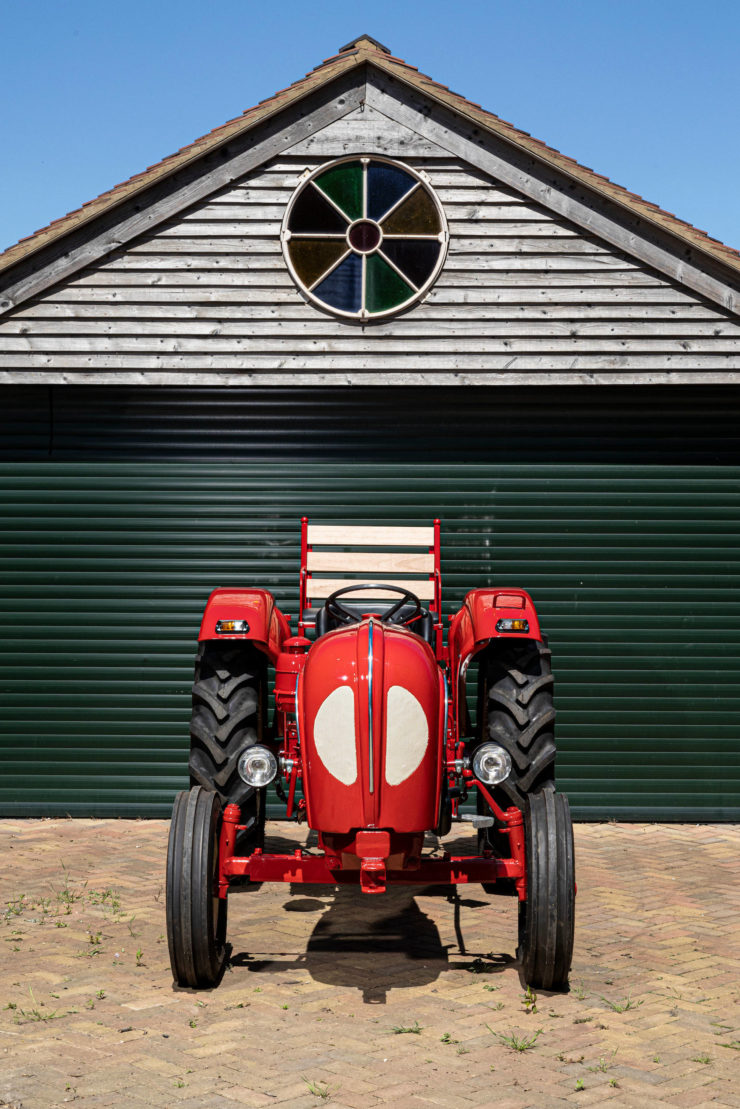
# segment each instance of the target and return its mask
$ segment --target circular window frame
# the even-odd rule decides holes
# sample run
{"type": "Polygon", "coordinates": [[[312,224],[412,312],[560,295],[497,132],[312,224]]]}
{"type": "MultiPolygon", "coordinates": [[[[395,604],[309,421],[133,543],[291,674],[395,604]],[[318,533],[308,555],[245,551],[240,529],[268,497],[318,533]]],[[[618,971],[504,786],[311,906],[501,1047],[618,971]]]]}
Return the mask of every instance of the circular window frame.
{"type": "MultiPolygon", "coordinates": [[[[447,257],[450,236],[445,211],[426,174],[396,159],[374,154],[354,154],[343,156],[323,163],[312,171],[305,171],[287,203],[280,230],[280,240],[283,256],[291,277],[301,295],[310,304],[333,317],[364,326],[378,322],[384,322],[411,309],[425,298],[441,272],[447,257]],[[310,289],[300,278],[292,262],[288,247],[292,234],[288,225],[296,203],[313,181],[335,167],[356,162],[362,163],[365,174],[370,163],[389,165],[405,173],[421,187],[433,203],[439,217],[441,230],[437,234],[425,236],[407,236],[428,241],[437,240],[440,245],[439,255],[429,276],[407,300],[379,312],[368,312],[365,306],[366,285],[365,280],[367,256],[382,248],[382,242],[370,252],[362,252],[348,244],[348,252],[319,276],[310,289]],[[354,252],[362,261],[361,307],[357,312],[350,312],[331,305],[311,291],[348,257],[354,252]]],[[[409,189],[383,216],[378,222],[364,214],[353,221],[342,211],[348,228],[366,220],[380,224],[395,208],[406,200],[413,189],[409,189]]],[[[410,286],[415,284],[383,254],[384,261],[410,286]]],[[[326,238],[320,234],[296,233],[295,238],[326,238]]],[[[366,190],[363,190],[363,209],[366,214],[366,190]]],[[[325,192],[317,187],[318,191],[326,198],[325,192]]],[[[407,238],[397,234],[394,238],[407,238]]]]}

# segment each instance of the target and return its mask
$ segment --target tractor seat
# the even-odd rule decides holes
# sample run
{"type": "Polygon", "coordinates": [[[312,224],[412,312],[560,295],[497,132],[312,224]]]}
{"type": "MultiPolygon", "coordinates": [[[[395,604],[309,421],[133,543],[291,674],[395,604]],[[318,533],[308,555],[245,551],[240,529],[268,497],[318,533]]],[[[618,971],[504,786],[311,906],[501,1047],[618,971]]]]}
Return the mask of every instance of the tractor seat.
{"type": "MultiPolygon", "coordinates": [[[[317,638],[323,635],[327,632],[346,625],[338,618],[328,613],[325,607],[316,610],[310,609],[304,615],[312,616],[315,611],[315,625],[317,638]]],[[[433,619],[431,614],[426,610],[422,608],[421,613],[417,619],[405,626],[410,630],[421,636],[425,641],[431,645],[433,641],[433,619]]],[[[344,602],[347,609],[355,613],[360,617],[371,608],[380,615],[389,610],[392,606],[393,602],[375,600],[371,602],[365,601],[360,604],[356,603],[344,602]]],[[[413,613],[415,606],[411,604],[406,604],[399,610],[394,624],[400,625],[403,618],[409,616],[413,613]]]]}

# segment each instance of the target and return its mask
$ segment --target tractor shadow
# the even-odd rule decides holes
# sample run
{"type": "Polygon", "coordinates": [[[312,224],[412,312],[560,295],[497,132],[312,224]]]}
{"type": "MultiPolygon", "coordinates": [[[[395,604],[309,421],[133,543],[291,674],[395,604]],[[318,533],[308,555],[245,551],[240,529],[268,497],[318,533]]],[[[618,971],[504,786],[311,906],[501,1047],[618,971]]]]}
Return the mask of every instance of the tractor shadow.
{"type": "MultiPolygon", "coordinates": [[[[305,966],[315,981],[334,986],[351,987],[360,990],[365,1004],[384,1004],[389,990],[423,986],[435,981],[448,966],[448,949],[442,944],[437,925],[422,911],[409,888],[391,888],[382,895],[370,897],[352,885],[335,889],[328,906],[317,921],[306,947],[305,966]]],[[[286,904],[286,911],[296,911],[296,901],[286,904]]]]}
{"type": "Polygon", "coordinates": [[[483,912],[489,903],[468,895],[463,896],[452,886],[390,886],[382,896],[368,896],[353,885],[335,887],[295,884],[290,887],[291,896],[283,905],[284,913],[320,913],[303,952],[294,960],[255,959],[243,952],[232,951],[231,963],[255,973],[283,973],[305,968],[316,982],[331,986],[358,989],[365,1004],[385,1004],[389,990],[414,988],[431,984],[445,971],[465,969],[475,973],[499,973],[514,964],[512,955],[468,951],[461,926],[461,909],[470,907],[483,912]],[[421,909],[416,899],[418,895],[445,899],[454,906],[455,944],[443,944],[436,922],[421,909]]]}

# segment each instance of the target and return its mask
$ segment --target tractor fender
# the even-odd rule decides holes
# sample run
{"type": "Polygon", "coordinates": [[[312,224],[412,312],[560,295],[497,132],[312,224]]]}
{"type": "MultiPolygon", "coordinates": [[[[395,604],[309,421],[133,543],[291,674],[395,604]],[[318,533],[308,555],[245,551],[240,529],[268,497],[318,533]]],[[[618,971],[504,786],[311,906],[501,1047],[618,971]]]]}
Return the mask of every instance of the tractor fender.
{"type": "Polygon", "coordinates": [[[495,639],[520,639],[541,640],[541,634],[538,617],[533,601],[525,590],[513,588],[481,588],[470,591],[466,596],[461,608],[452,618],[448,638],[452,676],[459,685],[464,685],[465,672],[471,658],[495,639]],[[528,625],[528,631],[510,632],[496,629],[499,621],[508,619],[525,619],[528,625]]]}
{"type": "Polygon", "coordinates": [[[271,593],[262,589],[232,588],[217,588],[211,593],[205,609],[198,637],[199,641],[210,640],[243,640],[252,642],[275,662],[281,651],[284,639],[291,635],[289,621],[277,607],[271,593]],[[234,619],[246,621],[249,630],[237,633],[219,633],[216,629],[217,622],[234,619]]]}

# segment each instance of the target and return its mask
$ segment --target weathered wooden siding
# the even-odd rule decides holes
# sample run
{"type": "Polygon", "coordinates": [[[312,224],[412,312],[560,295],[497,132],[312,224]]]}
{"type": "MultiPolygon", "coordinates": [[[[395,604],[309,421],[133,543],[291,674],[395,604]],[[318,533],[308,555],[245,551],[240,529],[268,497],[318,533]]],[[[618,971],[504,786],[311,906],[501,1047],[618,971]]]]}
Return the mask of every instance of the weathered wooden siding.
{"type": "Polygon", "coordinates": [[[186,382],[201,373],[228,372],[232,381],[244,376],[263,382],[322,380],[327,374],[396,374],[398,379],[433,381],[454,372],[460,383],[490,381],[513,375],[618,372],[630,380],[683,372],[714,374],[740,369],[740,321],[692,294],[500,184],[368,106],[291,149],[248,177],[95,266],[0,321],[0,371],[31,380],[37,370],[92,376],[108,371],[123,376],[179,373],[186,382]],[[427,301],[392,321],[363,328],[333,319],[303,302],[286,269],[278,240],[283,210],[302,172],[329,157],[364,151],[399,157],[426,171],[446,210],[451,236],[447,262],[427,301]]]}

